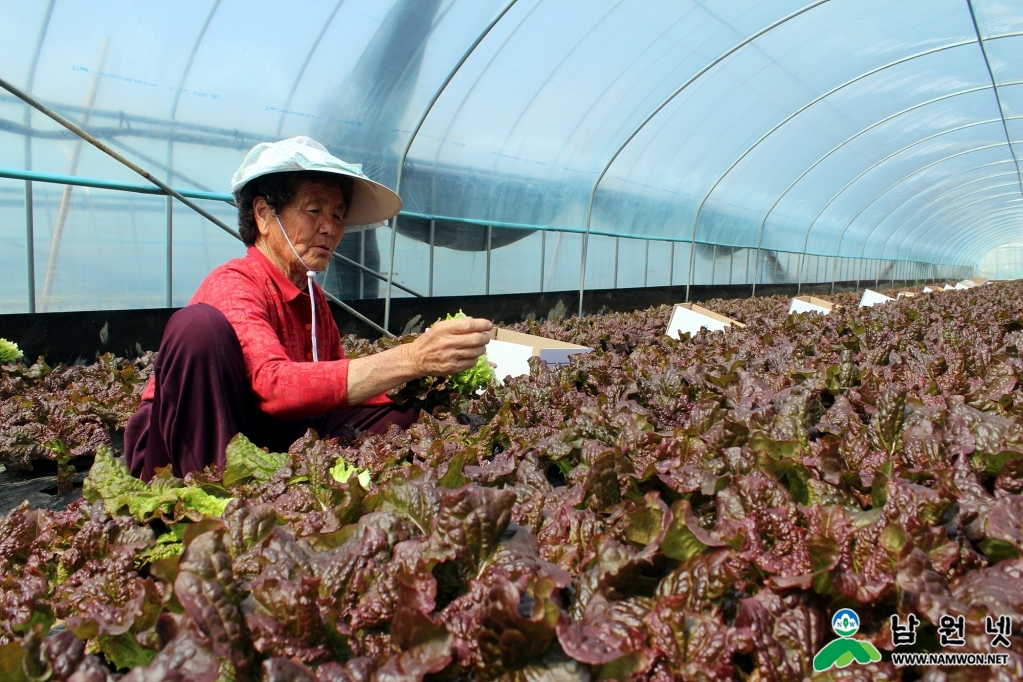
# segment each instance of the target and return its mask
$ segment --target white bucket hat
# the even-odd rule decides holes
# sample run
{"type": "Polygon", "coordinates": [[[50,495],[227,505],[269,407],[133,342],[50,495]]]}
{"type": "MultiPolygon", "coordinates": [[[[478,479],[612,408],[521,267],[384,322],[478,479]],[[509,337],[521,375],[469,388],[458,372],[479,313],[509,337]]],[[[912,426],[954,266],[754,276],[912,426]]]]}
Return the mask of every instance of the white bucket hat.
{"type": "Polygon", "coordinates": [[[367,229],[375,227],[398,214],[402,206],[399,196],[387,187],[368,178],[362,171],[361,164],[351,164],[331,155],[323,145],[306,136],[299,136],[275,142],[258,144],[251,149],[232,178],[231,191],[238,202],[243,186],[254,179],[268,174],[301,171],[316,171],[336,174],[352,178],[354,182],[351,204],[348,208],[345,218],[346,231],[353,232],[352,228],[361,227],[367,229]]]}

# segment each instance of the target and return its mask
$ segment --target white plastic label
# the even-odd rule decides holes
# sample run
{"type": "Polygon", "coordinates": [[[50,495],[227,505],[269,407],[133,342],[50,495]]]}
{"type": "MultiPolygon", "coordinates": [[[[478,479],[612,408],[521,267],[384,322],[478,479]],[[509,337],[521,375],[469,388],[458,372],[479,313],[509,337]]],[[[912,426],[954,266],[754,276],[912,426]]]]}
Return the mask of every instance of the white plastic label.
{"type": "Polygon", "coordinates": [[[895,300],[890,297],[884,295],[870,289],[866,289],[863,294],[860,302],[859,307],[871,307],[877,304],[895,300]]]}
{"type": "Polygon", "coordinates": [[[793,298],[790,305],[789,313],[803,313],[814,312],[824,314],[828,314],[832,311],[830,309],[799,298],[793,298]]]}
{"type": "Polygon", "coordinates": [[[678,306],[674,309],[665,334],[677,340],[681,334],[688,333],[694,336],[702,327],[712,331],[721,331],[730,326],[730,323],[721,321],[684,307],[678,306]]]}
{"type": "Polygon", "coordinates": [[[532,347],[519,344],[492,339],[487,345],[486,352],[488,360],[497,365],[494,370],[497,378],[503,382],[504,378],[508,376],[514,377],[529,374],[529,367],[528,360],[533,354],[532,347]]]}

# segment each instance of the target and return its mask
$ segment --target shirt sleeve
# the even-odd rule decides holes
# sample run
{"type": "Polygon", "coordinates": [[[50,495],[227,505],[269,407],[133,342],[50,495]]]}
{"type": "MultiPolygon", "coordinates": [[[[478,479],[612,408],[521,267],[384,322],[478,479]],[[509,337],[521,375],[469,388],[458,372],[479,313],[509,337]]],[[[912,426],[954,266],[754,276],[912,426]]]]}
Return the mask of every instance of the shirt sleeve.
{"type": "Polygon", "coordinates": [[[316,362],[296,362],[290,359],[278,337],[261,287],[239,272],[227,271],[220,277],[215,297],[205,297],[207,302],[220,309],[234,328],[240,342],[248,378],[260,410],[272,416],[284,419],[302,418],[348,407],[347,396],[348,359],[316,362]]]}
{"type": "MultiPolygon", "coordinates": [[[[317,287],[316,291],[317,299],[317,311],[325,311],[321,318],[321,329],[327,329],[327,351],[331,359],[345,359],[345,354],[340,331],[330,312],[327,300],[321,288],[317,287]]],[[[395,405],[394,401],[389,398],[386,391],[357,404],[367,406],[395,405]]]]}
{"type": "Polygon", "coordinates": [[[143,392],[140,398],[141,402],[148,401],[152,401],[155,396],[155,374],[151,375],[143,392]]]}

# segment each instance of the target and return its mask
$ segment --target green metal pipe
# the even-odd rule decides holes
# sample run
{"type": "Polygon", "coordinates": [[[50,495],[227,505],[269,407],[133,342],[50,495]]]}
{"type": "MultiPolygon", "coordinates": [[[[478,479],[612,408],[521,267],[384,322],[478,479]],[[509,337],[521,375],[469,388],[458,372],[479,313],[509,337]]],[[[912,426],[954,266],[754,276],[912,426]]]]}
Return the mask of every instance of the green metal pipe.
{"type": "MultiPolygon", "coordinates": [[[[166,195],[167,193],[155,185],[147,186],[108,180],[56,174],[8,168],[0,168],[0,178],[4,178],[80,186],[155,195],[166,195]]],[[[232,195],[219,193],[181,189],[174,190],[183,196],[190,198],[221,201],[233,204],[234,200],[232,195]]]]}
{"type": "MultiPolygon", "coordinates": [[[[0,168],[0,178],[6,178],[113,190],[154,195],[163,195],[167,193],[155,186],[149,186],[99,179],[5,168],[0,168]]],[[[176,189],[177,193],[189,198],[220,201],[234,205],[234,198],[229,194],[183,189],[176,189]]],[[[335,256],[347,264],[385,282],[387,277],[336,252],[335,256]]],[[[395,281],[393,285],[417,297],[423,297],[421,294],[395,281]]]]}

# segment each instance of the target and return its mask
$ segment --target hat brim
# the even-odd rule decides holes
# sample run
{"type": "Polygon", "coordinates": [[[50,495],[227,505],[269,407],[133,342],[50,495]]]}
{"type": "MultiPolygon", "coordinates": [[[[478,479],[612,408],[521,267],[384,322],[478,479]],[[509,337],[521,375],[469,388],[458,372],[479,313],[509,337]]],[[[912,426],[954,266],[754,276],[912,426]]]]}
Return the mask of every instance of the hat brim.
{"type": "Polygon", "coordinates": [[[374,228],[397,215],[402,207],[402,202],[399,196],[386,186],[368,179],[339,173],[353,178],[354,182],[351,204],[345,216],[345,226],[347,231],[358,231],[374,228]],[[353,230],[349,228],[361,228],[353,230]]]}
{"type": "Polygon", "coordinates": [[[328,173],[351,178],[353,182],[353,191],[351,203],[345,215],[345,232],[358,232],[383,226],[385,222],[399,213],[402,207],[402,202],[399,196],[386,186],[369,179],[339,169],[319,168],[312,169],[296,168],[292,170],[277,170],[255,175],[246,179],[244,184],[235,190],[234,195],[237,202],[243,187],[256,179],[270,174],[310,171],[324,173],[328,173]]]}

